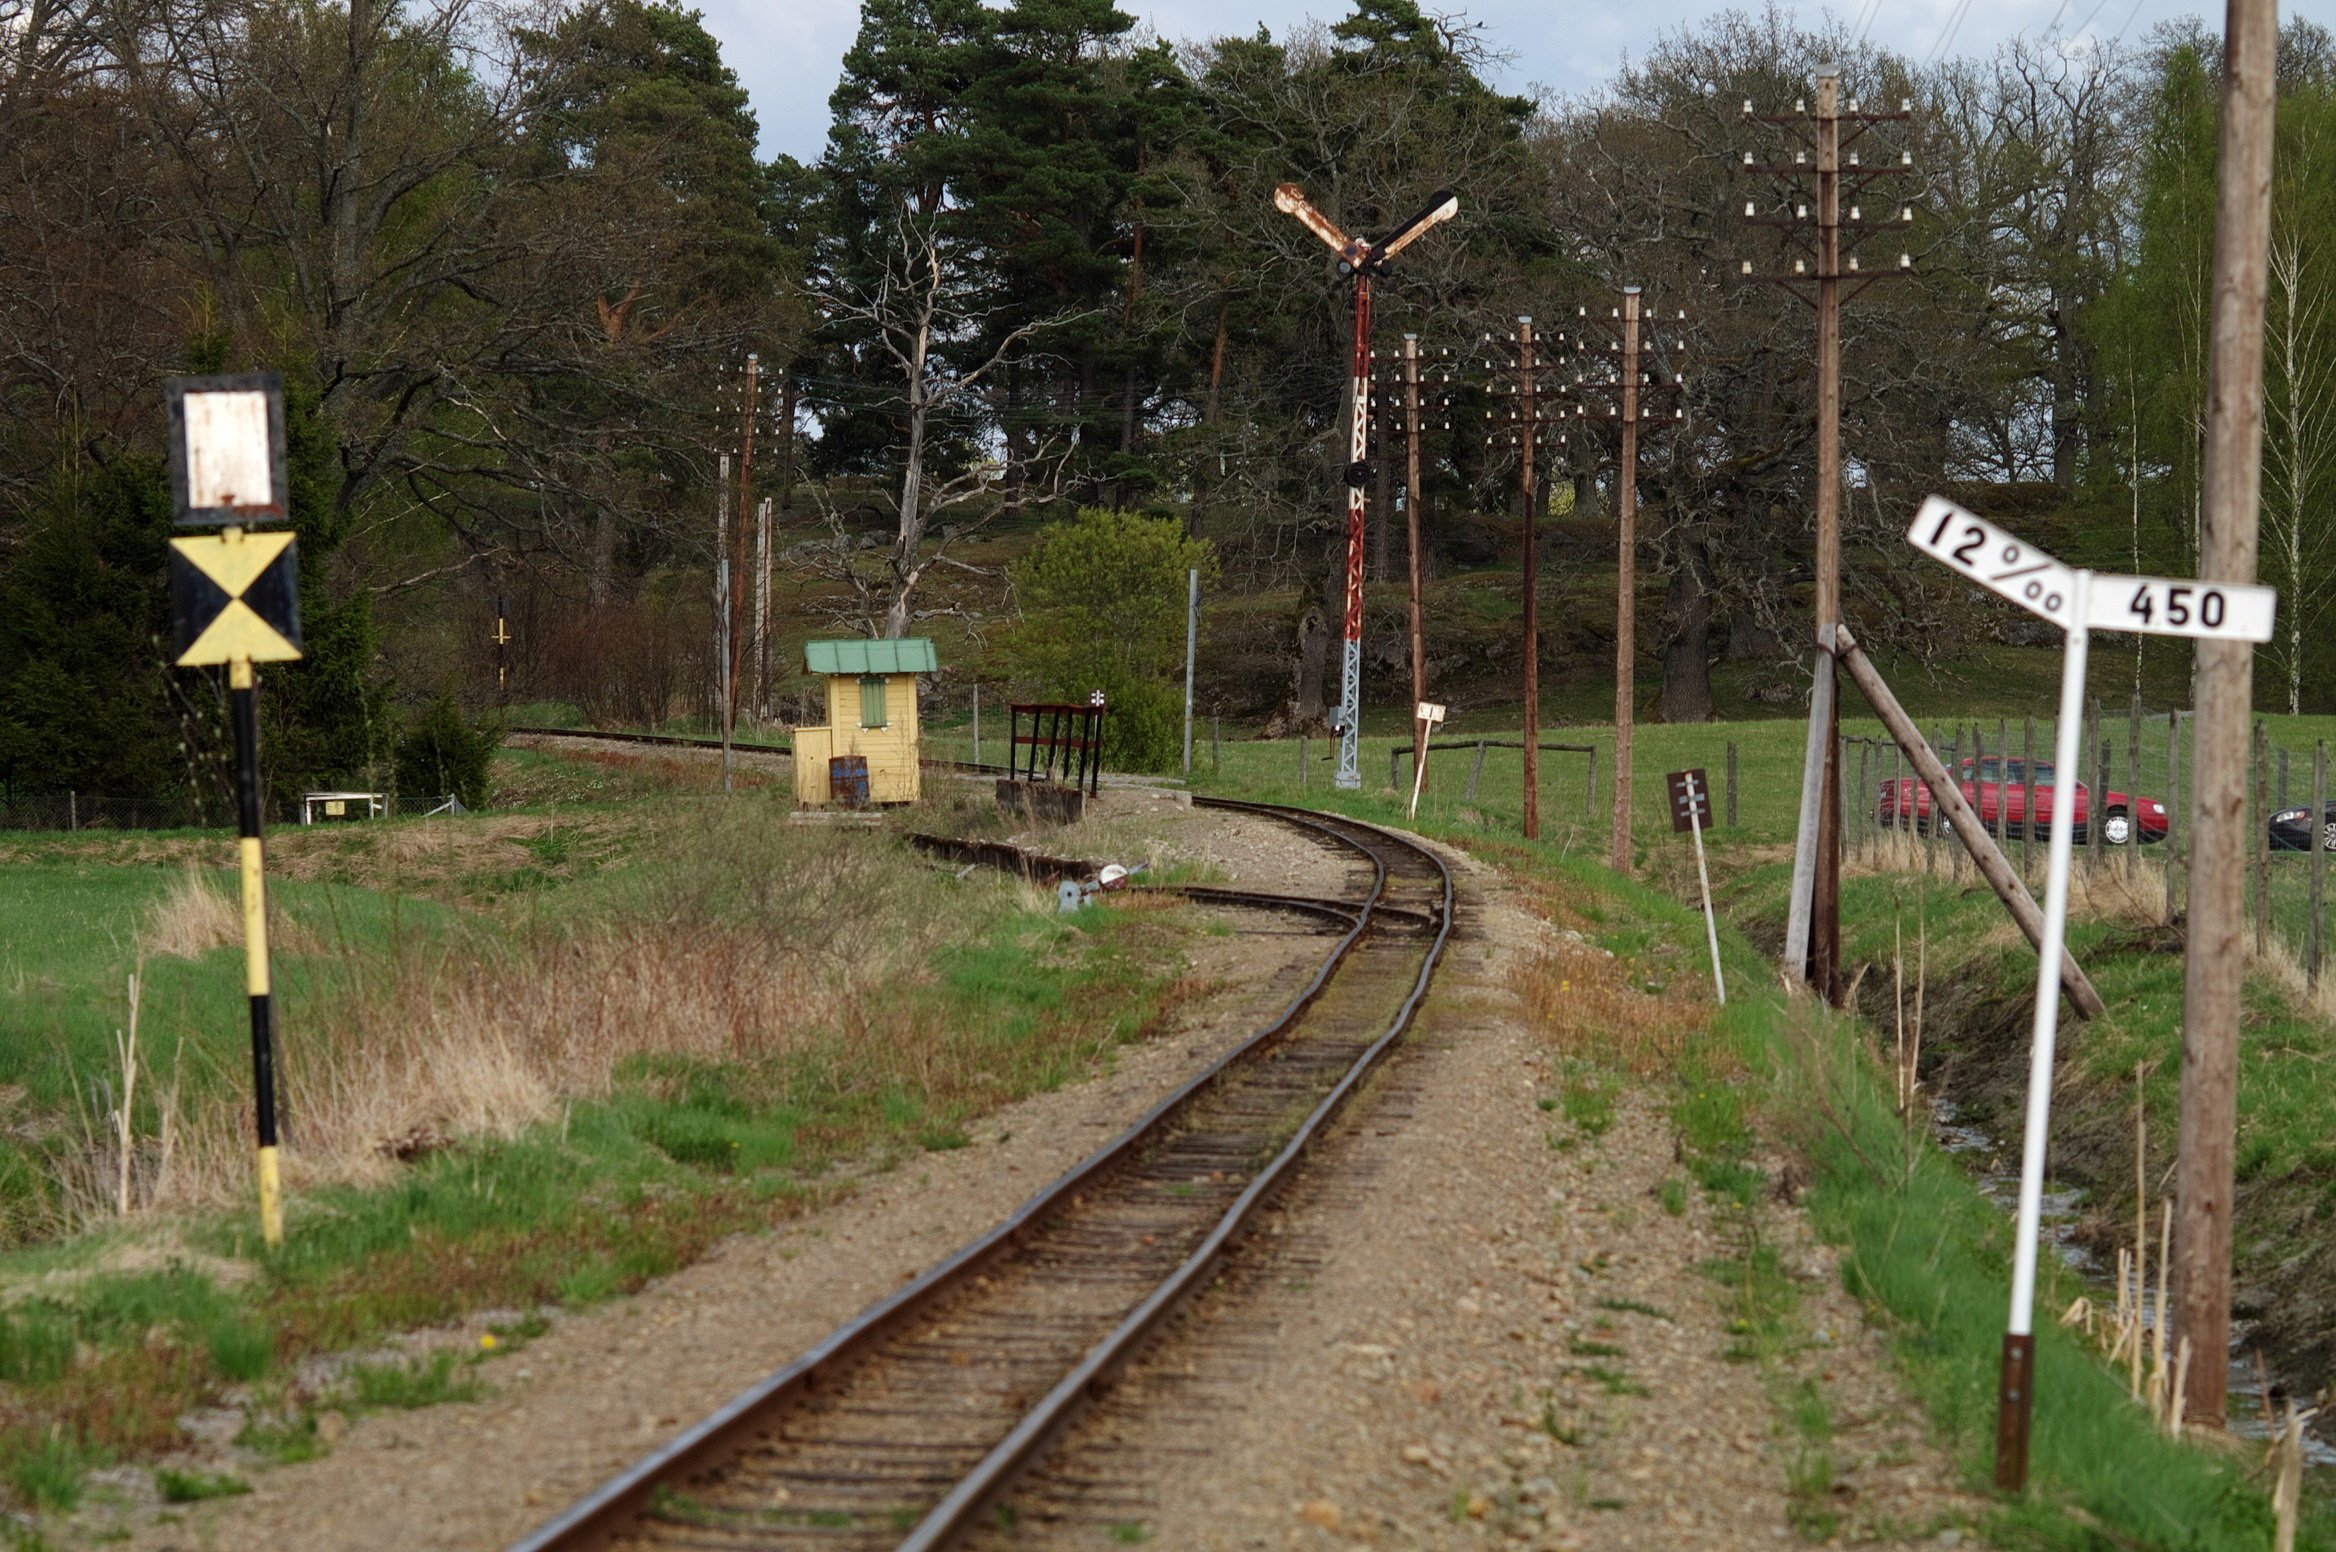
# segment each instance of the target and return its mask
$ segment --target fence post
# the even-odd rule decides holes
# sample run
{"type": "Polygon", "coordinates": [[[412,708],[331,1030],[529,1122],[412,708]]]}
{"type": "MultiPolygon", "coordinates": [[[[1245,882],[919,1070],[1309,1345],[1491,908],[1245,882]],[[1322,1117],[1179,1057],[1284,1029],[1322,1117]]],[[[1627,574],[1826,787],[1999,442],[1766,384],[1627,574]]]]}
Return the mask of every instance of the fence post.
{"type": "MultiPolygon", "coordinates": [[[[2100,861],[2109,843],[2109,741],[2101,738],[2093,749],[2093,802],[2086,807],[2086,841],[2092,841],[2085,849],[2093,854],[2093,872],[2100,872],[2100,861]]],[[[2093,734],[2100,737],[2100,710],[2093,711],[2093,734]]]]}
{"type": "Polygon", "coordinates": [[[69,790],[68,797],[68,832],[77,831],[77,792],[69,790]]]}
{"type": "Polygon", "coordinates": [[[2170,926],[2180,911],[2179,902],[2182,877],[2182,850],[2187,834],[2181,823],[2182,807],[2181,780],[2182,757],[2181,736],[2181,712],[2177,709],[2168,713],[2168,836],[2166,842],[2166,924],[2170,926]]]}
{"type": "Polygon", "coordinates": [[[2323,954],[2325,910],[2325,866],[2327,823],[2325,815],[2327,799],[2327,746],[2324,739],[2315,743],[2313,766],[2312,805],[2306,831],[2310,897],[2310,932],[2307,963],[2307,983],[2315,989],[2319,983],[2323,954]]]}
{"type": "MultiPolygon", "coordinates": [[[[1922,827],[1919,833],[1923,852],[1923,869],[1926,879],[1935,875],[1937,854],[1937,826],[1936,819],[1938,808],[1936,794],[1932,794],[1931,813],[1928,819],[1922,820],[1922,827]]],[[[1920,819],[1920,795],[1925,784],[1918,776],[1914,789],[1914,800],[1909,805],[1920,819]]],[[[1930,743],[1935,758],[1943,751],[1943,740],[1934,727],[1930,743]]]]}
{"type": "Polygon", "coordinates": [[[1862,858],[1870,854],[1874,837],[1870,771],[1874,750],[1870,740],[1860,738],[1858,742],[1858,784],[1854,798],[1856,817],[1853,821],[1858,853],[1862,858]]]}
{"type": "Polygon", "coordinates": [[[2277,750],[2276,771],[2276,807],[2283,808],[2289,806],[2288,798],[2289,786],[2289,750],[2284,746],[2279,746],[2277,750]]]}
{"type": "Polygon", "coordinates": [[[1892,802],[1892,834],[1885,840],[1892,853],[1892,866],[1903,866],[1905,862],[1898,832],[1905,830],[1911,825],[1910,816],[1899,800],[1901,773],[1905,753],[1893,742],[1891,746],[1890,775],[1892,802]]]}
{"type": "Polygon", "coordinates": [[[1221,771],[1221,714],[1212,714],[1211,723],[1211,761],[1213,774],[1221,771]]]}
{"type": "Polygon", "coordinates": [[[1399,754],[1401,746],[1399,743],[1390,747],[1390,791],[1400,793],[1401,787],[1399,772],[1399,754]]]}
{"type": "Polygon", "coordinates": [[[1307,735],[1301,732],[1297,739],[1298,784],[1302,792],[1306,789],[1308,778],[1308,744],[1307,735]]]}
{"type": "Polygon", "coordinates": [[[1481,776],[1486,756],[1486,742],[1480,738],[1476,745],[1475,757],[1467,784],[1465,796],[1466,801],[1472,802],[1476,800],[1481,776]]]}
{"type": "MultiPolygon", "coordinates": [[[[1972,726],[1974,797],[1973,809],[1978,813],[1982,832],[1990,832],[1990,826],[1984,808],[1984,779],[1985,745],[1980,724],[1976,720],[1972,726]]],[[[1999,769],[1997,808],[1993,831],[2000,834],[2002,826],[2000,769],[1999,769]]]]}
{"type": "Polygon", "coordinates": [[[2029,872],[2032,855],[2032,839],[2034,827],[2034,778],[2035,718],[2031,715],[2024,718],[2023,727],[2021,809],[2022,814],[2020,862],[2023,876],[2029,872]]]}
{"type": "Polygon", "coordinates": [[[1596,788],[1597,764],[1596,745],[1589,746],[1584,814],[1586,819],[1594,817],[1596,788]]]}
{"type": "Polygon", "coordinates": [[[977,765],[981,764],[980,697],[978,679],[972,684],[972,750],[971,763],[977,765]]]}
{"type": "Polygon", "coordinates": [[[2267,950],[2269,906],[2269,864],[2267,814],[2264,806],[2268,776],[2268,744],[2267,725],[2259,717],[2255,723],[2253,742],[2254,768],[2253,796],[2255,801],[2247,818],[2254,828],[2254,854],[2256,882],[2255,921],[2256,952],[2260,958],[2267,950]]]}
{"type": "Polygon", "coordinates": [[[1726,813],[1728,826],[1732,829],[1738,825],[1738,746],[1733,740],[1726,744],[1726,813]]]}

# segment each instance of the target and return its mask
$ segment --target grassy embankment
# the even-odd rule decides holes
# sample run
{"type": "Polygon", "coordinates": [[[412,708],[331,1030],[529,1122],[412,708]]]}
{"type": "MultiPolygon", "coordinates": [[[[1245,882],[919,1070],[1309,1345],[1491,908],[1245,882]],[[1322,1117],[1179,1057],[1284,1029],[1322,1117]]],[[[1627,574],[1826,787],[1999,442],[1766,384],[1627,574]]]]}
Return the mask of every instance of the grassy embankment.
{"type": "MultiPolygon", "coordinates": [[[[511,754],[501,768],[513,807],[478,817],[282,833],[274,850],[290,1220],[286,1247],[265,1253],[248,1202],[248,1059],[228,846],[216,835],[10,837],[0,853],[0,1453],[0,1501],[60,1512],[82,1500],[90,1466],[174,1448],[180,1415],[205,1399],[249,1395],[248,1454],[298,1458],[328,1447],[321,1415],[463,1395],[479,1381],[450,1355],[348,1366],[320,1393],[297,1378],[302,1358],[364,1348],[404,1329],[468,1319],[505,1352],[541,1327],[545,1306],[591,1303],[685,1263],[725,1234],[780,1219],[848,1185],[851,1169],[962,1142],[968,1120],[1000,1102],[1063,1082],[1176,1006],[1177,914],[1138,907],[1060,917],[1032,890],[990,874],[958,881],[920,862],[891,834],[790,827],[774,793],[705,802],[701,771],[511,754]],[[136,1052],[126,1055],[128,976],[140,984],[136,1052]],[[119,1213],[125,1107],[130,1214],[119,1213]]],[[[164,1499],[233,1490],[233,1483],[176,1470],[157,1484],[164,1499]]]]}
{"type": "MultiPolygon", "coordinates": [[[[1621,882],[1603,868],[1604,812],[1584,826],[1574,805],[1544,797],[1547,839],[1535,846],[1514,839],[1514,781],[1468,805],[1446,791],[1423,805],[1419,826],[1501,864],[1537,893],[1543,910],[1616,954],[1627,983],[1581,1009],[1587,977],[1537,1002],[1582,1062],[1613,1075],[1663,1073],[1685,1158],[1702,1189],[1745,1205],[1771,1184],[1751,1164],[1762,1143],[1788,1147],[1807,1171],[1806,1205],[1820,1233],[1842,1247],[1847,1284],[1892,1328],[1905,1373],[1976,1488],[1985,1488],[1992,1454],[1996,1375],[2006,1300],[2010,1224],[1961,1167],[1900,1113],[1886,1033],[1779,992],[1767,954],[1752,941],[1775,930],[1799,763],[1798,729],[1775,724],[1645,729],[1640,739],[1637,837],[1648,883],[1621,882]],[[1741,827],[1717,838],[1731,1002],[1701,1033],[1650,1053],[1645,1043],[1663,1020],[1631,993],[1707,975],[1684,837],[1674,843],[1659,804],[1662,770],[1691,762],[1712,766],[1731,736],[1742,752],[1741,827]]],[[[2250,1457],[2169,1442],[2125,1396],[2125,1382],[2065,1331],[2042,1332],[2031,1490],[2018,1502],[2002,1501],[1981,1527],[1998,1544],[2021,1547],[2258,1548],[2269,1544],[2268,1477],[2250,1457]]],[[[1959,976],[2014,996],[2034,965],[1981,885],[1868,873],[1851,878],[1843,903],[1853,963],[1888,965],[1893,919],[1902,912],[1912,944],[1918,892],[1928,899],[1933,997],[1959,976]]],[[[2099,1027],[2070,1031],[2072,1068],[2117,1080],[2137,1040],[2171,1041],[2167,993],[2180,961],[2145,943],[2120,960],[2116,943],[2134,929],[2107,914],[2078,924],[2072,939],[2115,1006],[2099,1027]]],[[[2250,1063],[2243,1153],[2268,1129],[2297,1151],[2311,1147],[2310,1097],[2296,1081],[2326,1041],[2280,1010],[2267,972],[2257,977],[2250,1045],[2283,1051],[2283,1067],[2250,1063]]],[[[1748,1230],[1741,1255],[1713,1268],[1743,1307],[1730,1355],[1762,1362],[1793,1340],[1790,1281],[1748,1230]]],[[[1827,1497],[1824,1398],[1797,1386],[1779,1399],[1780,1424],[1799,1435],[1792,1493],[1797,1523],[1816,1540],[1843,1527],[1827,1497]]],[[[1295,794],[1291,745],[1229,749],[1220,784],[1280,797],[1295,794]]],[[[1366,792],[1347,797],[1311,783],[1307,796],[1367,818],[1401,822],[1401,800],[1385,790],[1384,740],[1366,792]]],[[[2059,1132],[2131,1122],[2110,1094],[2064,1099],[2059,1132]]],[[[2091,1288],[2048,1257],[2038,1308],[2052,1313],[2091,1288]]],[[[2304,1545],[2336,1547],[2336,1529],[2317,1504],[2308,1513],[2304,1545]]],[[[2120,892],[2097,891],[2103,912],[2121,908],[2120,892]]],[[[1569,1112],[1589,1104],[1570,1091],[1554,1101],[1569,1112]]]]}

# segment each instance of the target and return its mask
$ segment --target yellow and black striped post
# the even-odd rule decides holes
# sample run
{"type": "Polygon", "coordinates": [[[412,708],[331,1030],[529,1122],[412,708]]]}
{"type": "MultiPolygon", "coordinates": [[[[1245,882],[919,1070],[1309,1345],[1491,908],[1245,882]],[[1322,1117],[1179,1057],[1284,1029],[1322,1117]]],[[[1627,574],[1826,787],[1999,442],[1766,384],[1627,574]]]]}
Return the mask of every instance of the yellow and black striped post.
{"type": "Polygon", "coordinates": [[[256,703],[256,676],[252,659],[238,656],[229,665],[233,728],[236,747],[240,866],[257,1128],[257,1176],[263,1236],[270,1248],[281,1244],[283,1238],[273,1041],[273,1000],[268,941],[256,703]]]}

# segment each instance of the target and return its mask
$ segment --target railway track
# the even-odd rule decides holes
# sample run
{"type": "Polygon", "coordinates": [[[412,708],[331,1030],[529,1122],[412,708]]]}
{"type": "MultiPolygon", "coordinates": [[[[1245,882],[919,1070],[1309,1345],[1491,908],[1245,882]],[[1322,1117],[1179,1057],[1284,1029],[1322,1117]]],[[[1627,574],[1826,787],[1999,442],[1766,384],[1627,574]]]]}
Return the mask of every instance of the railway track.
{"type": "MultiPolygon", "coordinates": [[[[722,740],[706,736],[514,726],[507,731],[512,735],[548,739],[584,740],[695,749],[721,749],[722,740]]],[[[791,748],[779,745],[733,741],[731,747],[734,754],[792,758],[791,748]]],[[[923,763],[968,772],[1005,774],[1008,768],[993,763],[947,760],[928,760],[923,763]]]]}
{"type": "Polygon", "coordinates": [[[992,1229],[828,1336],[810,1351],[573,1505],[510,1552],[582,1552],[586,1549],[935,1549],[954,1544],[1188,1296],[1207,1284],[1228,1247],[1296,1167],[1304,1151],[1413,1021],[1452,931],[1453,881],[1434,852],[1376,827],[1310,811],[1202,798],[1195,804],[1254,814],[1292,826],[1351,861],[1347,910],[1325,916],[1337,936],[1307,985],[1270,1023],[992,1229]]]}

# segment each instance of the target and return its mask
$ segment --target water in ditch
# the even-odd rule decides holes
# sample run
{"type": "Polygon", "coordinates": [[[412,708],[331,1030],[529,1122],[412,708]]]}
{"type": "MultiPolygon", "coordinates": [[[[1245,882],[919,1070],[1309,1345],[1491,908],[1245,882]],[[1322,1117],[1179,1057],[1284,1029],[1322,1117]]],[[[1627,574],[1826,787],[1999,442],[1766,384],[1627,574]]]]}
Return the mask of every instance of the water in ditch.
{"type": "MultiPolygon", "coordinates": [[[[1933,1134],[1943,1150],[1963,1160],[1984,1195],[2008,1216],[2016,1215],[2020,1182],[2017,1155],[2000,1147],[1995,1136],[1963,1119],[1952,1102],[1937,1096],[1933,1101],[1933,1134]]],[[[2074,1238],[2084,1193],[2078,1188],[2053,1189],[2048,1185],[2041,1198],[2040,1241],[2114,1306],[2116,1294],[2111,1284],[2114,1274],[2074,1238]]],[[[2228,1362],[2229,1409],[2225,1428],[2238,1437],[2268,1442],[2275,1432],[2260,1401],[2266,1378],[2245,1343],[2247,1332],[2242,1323],[2234,1323],[2228,1362]]],[[[2336,1468],[2336,1445],[2322,1438],[2307,1424],[2303,1440],[2304,1461],[2313,1468],[2336,1468]]],[[[2143,1290],[2143,1321],[2153,1331],[2158,1317],[2155,1288],[2143,1290]]],[[[2280,1377],[2273,1373],[2268,1377],[2276,1387],[2280,1377]]],[[[2056,1311],[2039,1317],[2057,1319],[2056,1311]]]]}

